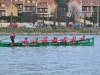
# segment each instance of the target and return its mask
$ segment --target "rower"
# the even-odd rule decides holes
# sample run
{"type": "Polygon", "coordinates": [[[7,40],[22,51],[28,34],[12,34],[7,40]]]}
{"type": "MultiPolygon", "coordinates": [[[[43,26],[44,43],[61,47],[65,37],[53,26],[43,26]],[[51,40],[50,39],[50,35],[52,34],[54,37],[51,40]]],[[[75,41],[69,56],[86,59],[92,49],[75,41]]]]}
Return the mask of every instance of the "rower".
{"type": "Polygon", "coordinates": [[[85,37],[84,36],[80,38],[80,42],[81,41],[85,40],[85,37]]]}
{"type": "Polygon", "coordinates": [[[47,37],[46,37],[42,40],[40,41],[44,43],[48,42],[47,37]]]}
{"type": "Polygon", "coordinates": [[[61,42],[66,42],[67,41],[67,37],[63,37],[65,38],[61,39],[61,42]]]}
{"type": "Polygon", "coordinates": [[[26,44],[27,42],[28,44],[28,41],[27,36],[22,42],[26,44]]]}
{"type": "Polygon", "coordinates": [[[33,40],[32,43],[37,43],[38,42],[38,38],[37,38],[33,40]]]}
{"type": "Polygon", "coordinates": [[[57,37],[54,37],[52,40],[52,42],[57,43],[57,37]]]}
{"type": "Polygon", "coordinates": [[[70,42],[76,42],[76,37],[73,37],[70,42]]]}

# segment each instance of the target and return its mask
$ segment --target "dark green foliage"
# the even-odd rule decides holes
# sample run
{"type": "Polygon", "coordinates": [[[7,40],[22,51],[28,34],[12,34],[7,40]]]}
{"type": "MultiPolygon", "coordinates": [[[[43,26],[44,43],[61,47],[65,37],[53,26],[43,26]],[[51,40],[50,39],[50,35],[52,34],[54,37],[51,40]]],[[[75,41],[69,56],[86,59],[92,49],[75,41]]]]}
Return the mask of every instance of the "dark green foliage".
{"type": "Polygon", "coordinates": [[[58,6],[63,8],[64,10],[64,7],[66,12],[68,9],[67,2],[69,2],[69,0],[54,0],[57,2],[58,6]]]}
{"type": "MultiPolygon", "coordinates": [[[[97,10],[93,12],[91,17],[87,17],[86,20],[88,20],[92,22],[93,22],[93,24],[97,23],[97,10]]],[[[99,16],[99,22],[100,20],[100,6],[99,9],[99,14],[98,12],[99,16]]]]}
{"type": "Polygon", "coordinates": [[[38,17],[38,16],[35,12],[31,12],[33,13],[24,13],[23,20],[23,21],[28,22],[33,22],[34,25],[36,21],[37,21],[38,17]]]}

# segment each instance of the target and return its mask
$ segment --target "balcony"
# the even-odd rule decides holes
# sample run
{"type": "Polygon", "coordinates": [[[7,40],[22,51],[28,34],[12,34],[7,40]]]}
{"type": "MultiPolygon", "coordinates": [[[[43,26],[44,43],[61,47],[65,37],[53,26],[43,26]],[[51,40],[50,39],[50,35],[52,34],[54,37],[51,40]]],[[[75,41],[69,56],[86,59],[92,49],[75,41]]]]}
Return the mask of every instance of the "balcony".
{"type": "Polygon", "coordinates": [[[37,13],[49,13],[46,11],[37,11],[37,13]]]}
{"type": "Polygon", "coordinates": [[[1,14],[0,12],[0,16],[5,16],[5,14],[1,14]]]}

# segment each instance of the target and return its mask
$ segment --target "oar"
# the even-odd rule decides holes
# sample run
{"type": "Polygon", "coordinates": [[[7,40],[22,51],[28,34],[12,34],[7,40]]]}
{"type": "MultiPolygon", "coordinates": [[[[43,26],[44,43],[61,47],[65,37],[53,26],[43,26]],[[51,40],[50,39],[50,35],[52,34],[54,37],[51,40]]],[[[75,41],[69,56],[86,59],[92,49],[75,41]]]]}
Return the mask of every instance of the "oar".
{"type": "Polygon", "coordinates": [[[5,39],[0,39],[2,40],[11,39],[9,38],[3,38],[5,39]]]}

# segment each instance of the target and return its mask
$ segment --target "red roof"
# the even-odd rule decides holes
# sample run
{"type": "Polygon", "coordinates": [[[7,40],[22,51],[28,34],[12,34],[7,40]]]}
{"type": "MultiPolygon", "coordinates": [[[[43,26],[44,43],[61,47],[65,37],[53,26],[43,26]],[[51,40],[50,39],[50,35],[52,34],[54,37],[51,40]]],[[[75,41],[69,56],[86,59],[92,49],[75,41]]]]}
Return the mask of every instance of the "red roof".
{"type": "Polygon", "coordinates": [[[23,4],[23,1],[12,1],[16,4],[23,4]]]}
{"type": "MultiPolygon", "coordinates": [[[[14,4],[13,2],[9,1],[2,1],[1,3],[0,1],[1,5],[2,3],[6,4],[7,8],[8,7],[13,3],[14,4]]],[[[16,5],[15,4],[15,6],[16,6],[16,5]]]]}
{"type": "Polygon", "coordinates": [[[49,6],[45,5],[41,5],[43,6],[39,5],[38,6],[37,8],[47,8],[49,6]]]}
{"type": "Polygon", "coordinates": [[[37,4],[33,3],[25,3],[25,6],[35,6],[37,4]]]}
{"type": "MultiPolygon", "coordinates": [[[[50,5],[56,1],[54,0],[41,0],[37,3],[46,2],[50,5]]],[[[42,5],[38,4],[37,7],[38,8],[47,8],[47,4],[40,4],[42,5]]]]}
{"type": "Polygon", "coordinates": [[[55,0],[39,0],[39,2],[47,2],[51,5],[55,0]]]}
{"type": "Polygon", "coordinates": [[[76,1],[79,5],[81,2],[80,0],[76,0],[76,1]]]}
{"type": "MultiPolygon", "coordinates": [[[[82,0],[82,6],[100,6],[100,0],[82,0]]],[[[76,2],[80,4],[81,2],[81,0],[76,0],[76,2]]]]}

